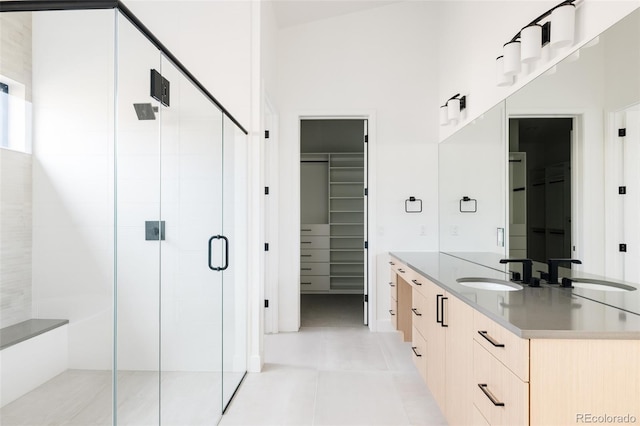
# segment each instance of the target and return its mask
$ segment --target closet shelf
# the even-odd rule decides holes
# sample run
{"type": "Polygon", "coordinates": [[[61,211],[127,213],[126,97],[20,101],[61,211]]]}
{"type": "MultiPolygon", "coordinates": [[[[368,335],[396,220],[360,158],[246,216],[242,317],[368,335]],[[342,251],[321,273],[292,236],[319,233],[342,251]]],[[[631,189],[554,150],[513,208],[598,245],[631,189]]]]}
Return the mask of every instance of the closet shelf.
{"type": "Polygon", "coordinates": [[[364,213],[364,210],[330,210],[330,213],[364,213]]]}
{"type": "Polygon", "coordinates": [[[360,225],[360,226],[364,225],[364,223],[346,222],[330,222],[329,225],[347,225],[345,226],[352,225],[360,225]]]}
{"type": "Polygon", "coordinates": [[[363,198],[363,196],[331,196],[328,198],[333,199],[355,199],[362,200],[363,198]]]}
{"type": "Polygon", "coordinates": [[[342,181],[340,182],[330,182],[331,185],[364,185],[364,182],[362,181],[352,181],[344,182],[346,181],[342,181]]]}

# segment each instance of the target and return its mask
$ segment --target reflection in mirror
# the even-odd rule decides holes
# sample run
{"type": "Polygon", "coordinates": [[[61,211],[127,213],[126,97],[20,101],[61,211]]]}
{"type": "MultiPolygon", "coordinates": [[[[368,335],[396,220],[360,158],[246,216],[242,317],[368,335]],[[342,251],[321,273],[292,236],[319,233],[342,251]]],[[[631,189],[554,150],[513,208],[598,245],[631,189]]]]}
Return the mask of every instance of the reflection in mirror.
{"type": "Polygon", "coordinates": [[[510,255],[526,256],[542,262],[551,257],[580,258],[584,263],[573,267],[579,271],[632,282],[640,282],[640,269],[637,261],[640,257],[640,230],[637,219],[640,215],[640,197],[637,190],[639,184],[640,142],[640,10],[636,10],[580,50],[557,65],[556,72],[539,77],[508,98],[506,104],[509,121],[510,174],[509,201],[509,215],[510,255]]]}
{"type": "Polygon", "coordinates": [[[507,171],[506,162],[505,112],[504,103],[500,103],[482,116],[453,135],[439,145],[439,180],[440,250],[482,264],[489,264],[493,267],[500,268],[498,260],[505,256],[506,244],[505,240],[506,188],[507,171]]]}

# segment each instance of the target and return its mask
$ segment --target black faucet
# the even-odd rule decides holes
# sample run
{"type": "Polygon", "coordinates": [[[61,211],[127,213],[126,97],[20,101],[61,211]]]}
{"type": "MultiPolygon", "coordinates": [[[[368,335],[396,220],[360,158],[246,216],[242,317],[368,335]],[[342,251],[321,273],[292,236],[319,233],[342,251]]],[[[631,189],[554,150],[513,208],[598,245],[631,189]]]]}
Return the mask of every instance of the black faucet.
{"type": "Polygon", "coordinates": [[[500,259],[500,264],[505,264],[511,262],[518,262],[523,264],[522,282],[524,284],[530,284],[532,276],[532,259],[500,259]]]}
{"type": "Polygon", "coordinates": [[[548,273],[547,282],[550,284],[558,284],[558,265],[561,263],[565,263],[582,264],[581,260],[575,259],[560,259],[556,258],[554,259],[548,259],[547,263],[548,265],[548,273]]]}

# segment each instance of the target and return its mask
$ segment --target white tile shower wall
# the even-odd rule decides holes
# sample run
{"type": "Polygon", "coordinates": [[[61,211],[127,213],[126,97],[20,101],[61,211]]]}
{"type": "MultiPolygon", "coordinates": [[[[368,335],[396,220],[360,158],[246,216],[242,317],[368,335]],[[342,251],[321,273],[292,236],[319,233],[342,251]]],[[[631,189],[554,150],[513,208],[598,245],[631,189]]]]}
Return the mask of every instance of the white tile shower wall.
{"type": "Polygon", "coordinates": [[[0,148],[0,304],[0,327],[6,327],[31,318],[32,291],[31,287],[32,235],[32,176],[32,155],[0,148]]]}
{"type": "Polygon", "coordinates": [[[113,308],[113,134],[114,50],[113,11],[75,11],[60,13],[38,13],[33,16],[33,96],[34,112],[33,183],[33,316],[69,319],[69,368],[111,369],[113,308]]]}
{"type": "Polygon", "coordinates": [[[31,56],[31,13],[6,13],[0,15],[0,51],[2,55],[2,61],[0,61],[0,74],[24,85],[26,90],[25,97],[26,100],[31,100],[31,73],[32,69],[31,56]]]}

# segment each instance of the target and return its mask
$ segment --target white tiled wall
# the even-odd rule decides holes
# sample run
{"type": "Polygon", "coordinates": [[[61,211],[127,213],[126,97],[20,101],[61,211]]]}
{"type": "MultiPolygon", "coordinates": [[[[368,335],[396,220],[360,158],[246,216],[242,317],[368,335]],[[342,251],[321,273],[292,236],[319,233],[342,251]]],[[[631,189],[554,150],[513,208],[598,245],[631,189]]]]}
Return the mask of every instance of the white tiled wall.
{"type": "Polygon", "coordinates": [[[2,61],[0,61],[0,74],[11,79],[26,85],[26,100],[31,100],[31,71],[32,67],[31,56],[31,13],[6,13],[0,15],[0,50],[2,53],[2,61]]]}
{"type": "Polygon", "coordinates": [[[0,326],[5,327],[31,318],[31,310],[32,293],[31,284],[31,269],[32,247],[31,243],[32,205],[31,195],[32,189],[32,180],[31,176],[32,164],[32,155],[9,150],[0,149],[0,301],[0,326]]]}

